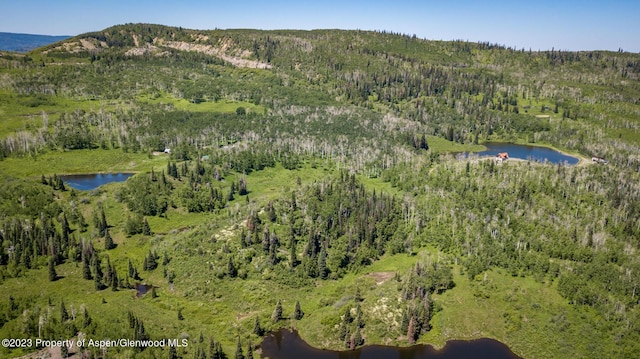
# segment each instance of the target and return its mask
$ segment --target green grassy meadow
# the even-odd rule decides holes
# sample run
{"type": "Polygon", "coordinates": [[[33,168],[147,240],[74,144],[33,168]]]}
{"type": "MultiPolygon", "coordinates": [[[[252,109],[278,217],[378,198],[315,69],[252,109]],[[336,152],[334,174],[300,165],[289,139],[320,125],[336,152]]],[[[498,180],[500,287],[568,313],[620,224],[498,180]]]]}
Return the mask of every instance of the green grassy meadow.
{"type": "Polygon", "coordinates": [[[265,110],[263,107],[249,102],[243,101],[222,100],[218,101],[205,101],[196,103],[183,99],[175,98],[168,95],[164,95],[160,96],[141,96],[139,100],[146,103],[158,105],[172,105],[175,109],[180,110],[194,112],[227,113],[235,113],[239,107],[244,107],[247,112],[254,112],[262,114],[265,110]]]}
{"type": "Polygon", "coordinates": [[[49,151],[36,156],[25,158],[8,158],[0,163],[0,168],[4,174],[19,177],[31,177],[43,175],[92,173],[101,172],[128,172],[149,171],[153,168],[159,169],[166,168],[167,156],[155,156],[142,153],[129,153],[118,150],[106,150],[96,149],[94,150],[60,151],[49,151]]]}

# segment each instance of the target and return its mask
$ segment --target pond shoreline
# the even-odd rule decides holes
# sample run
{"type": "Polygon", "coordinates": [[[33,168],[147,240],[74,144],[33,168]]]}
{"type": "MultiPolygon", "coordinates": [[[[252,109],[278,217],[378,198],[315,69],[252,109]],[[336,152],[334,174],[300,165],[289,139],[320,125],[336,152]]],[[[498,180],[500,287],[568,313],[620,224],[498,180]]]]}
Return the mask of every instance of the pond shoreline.
{"type": "Polygon", "coordinates": [[[567,152],[548,145],[527,144],[506,142],[485,142],[481,144],[486,150],[471,152],[464,152],[464,156],[475,155],[482,158],[491,158],[502,152],[507,152],[509,155],[509,160],[517,160],[537,162],[543,163],[547,162],[555,164],[563,163],[567,163],[571,165],[578,165],[582,166],[590,163],[584,156],[567,152]]]}
{"type": "Polygon", "coordinates": [[[317,359],[332,359],[351,358],[368,359],[395,357],[418,359],[477,359],[489,357],[499,359],[521,359],[505,344],[494,339],[486,338],[481,338],[469,340],[448,340],[443,347],[438,348],[431,344],[418,344],[407,346],[392,346],[377,344],[368,344],[353,350],[346,349],[338,350],[320,349],[312,346],[303,339],[295,329],[287,329],[283,328],[267,334],[259,345],[261,357],[267,357],[271,359],[286,359],[303,357],[317,359]]]}
{"type": "Polygon", "coordinates": [[[59,175],[66,185],[76,190],[90,191],[98,188],[104,185],[115,182],[123,182],[137,173],[130,172],[98,172],[96,173],[64,175],[59,175]]]}

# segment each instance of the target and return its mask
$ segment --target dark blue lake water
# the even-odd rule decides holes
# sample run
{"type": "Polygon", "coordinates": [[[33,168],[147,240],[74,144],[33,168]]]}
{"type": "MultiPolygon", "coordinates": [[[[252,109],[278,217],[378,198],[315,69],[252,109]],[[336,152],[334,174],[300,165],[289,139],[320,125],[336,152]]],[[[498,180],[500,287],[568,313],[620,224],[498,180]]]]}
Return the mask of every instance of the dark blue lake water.
{"type": "Polygon", "coordinates": [[[481,339],[469,341],[450,341],[440,350],[436,350],[430,345],[417,345],[409,347],[396,347],[375,345],[365,346],[356,350],[334,351],[317,349],[312,347],[301,339],[297,333],[282,329],[268,334],[260,345],[263,358],[267,357],[271,359],[296,359],[300,358],[309,359],[521,359],[511,351],[507,346],[495,340],[489,339],[481,339]]]}
{"type": "Polygon", "coordinates": [[[125,181],[130,177],[134,175],[134,173],[98,173],[96,174],[63,175],[61,177],[65,184],[77,190],[92,190],[109,183],[114,182],[121,182],[125,181]]]}
{"type": "Polygon", "coordinates": [[[579,162],[578,158],[566,155],[552,149],[534,146],[521,145],[506,143],[486,143],[487,150],[476,153],[481,156],[495,156],[499,153],[503,152],[507,152],[510,158],[516,158],[525,160],[529,160],[541,162],[545,162],[545,161],[556,164],[561,163],[565,163],[572,165],[576,164],[579,162]]]}

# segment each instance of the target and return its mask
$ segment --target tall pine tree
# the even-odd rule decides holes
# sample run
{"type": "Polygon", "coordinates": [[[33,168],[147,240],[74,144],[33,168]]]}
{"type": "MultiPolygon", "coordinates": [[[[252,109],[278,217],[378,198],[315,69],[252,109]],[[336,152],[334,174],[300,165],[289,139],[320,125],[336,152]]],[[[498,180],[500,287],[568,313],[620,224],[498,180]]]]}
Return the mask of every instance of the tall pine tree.
{"type": "Polygon", "coordinates": [[[238,338],[237,346],[234,358],[237,359],[245,359],[240,339],[238,338]]]}
{"type": "Polygon", "coordinates": [[[48,271],[49,281],[53,281],[57,280],[58,276],[56,270],[55,271],[55,266],[54,259],[52,258],[49,259],[48,271]]]}
{"type": "Polygon", "coordinates": [[[280,321],[282,318],[283,311],[282,307],[281,302],[279,299],[272,315],[272,320],[275,322],[280,321]]]}
{"type": "Polygon", "coordinates": [[[254,334],[260,337],[264,335],[264,330],[261,326],[260,323],[259,318],[257,315],[254,322],[254,327],[253,332],[254,334]]]}
{"type": "Polygon", "coordinates": [[[105,236],[105,233],[108,227],[108,226],[104,209],[101,205],[100,207],[100,216],[98,220],[98,226],[99,236],[101,237],[105,236]]]}
{"type": "Polygon", "coordinates": [[[115,243],[114,243],[109,231],[108,228],[105,231],[105,238],[104,242],[105,250],[109,250],[115,248],[115,243]]]}
{"type": "Polygon", "coordinates": [[[294,319],[299,320],[303,318],[304,314],[301,309],[299,301],[297,300],[295,304],[294,315],[294,319]]]}

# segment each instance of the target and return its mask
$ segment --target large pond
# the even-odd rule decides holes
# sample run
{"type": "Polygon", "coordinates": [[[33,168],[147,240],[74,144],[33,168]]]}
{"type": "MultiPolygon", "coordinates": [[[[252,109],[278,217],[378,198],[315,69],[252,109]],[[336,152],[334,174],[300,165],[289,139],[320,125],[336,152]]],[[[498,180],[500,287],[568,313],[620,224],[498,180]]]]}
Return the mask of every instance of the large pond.
{"type": "Polygon", "coordinates": [[[435,350],[431,345],[416,345],[409,347],[396,347],[376,345],[365,346],[355,350],[335,351],[317,349],[312,347],[301,339],[297,333],[282,329],[268,334],[260,345],[263,358],[278,359],[296,359],[300,358],[309,359],[488,359],[521,359],[511,351],[507,346],[495,340],[489,339],[481,339],[469,341],[450,341],[440,350],[435,350]]]}
{"type": "Polygon", "coordinates": [[[510,158],[516,158],[525,160],[529,160],[541,162],[545,162],[545,161],[556,164],[561,163],[565,163],[573,165],[579,162],[578,158],[563,154],[555,150],[544,147],[521,145],[506,143],[486,143],[487,150],[476,153],[481,156],[496,156],[498,153],[507,152],[510,158]]]}
{"type": "Polygon", "coordinates": [[[78,190],[92,190],[109,183],[116,182],[121,182],[125,181],[130,177],[134,175],[134,173],[97,173],[95,174],[64,175],[60,176],[65,183],[66,184],[71,187],[78,190]]]}

